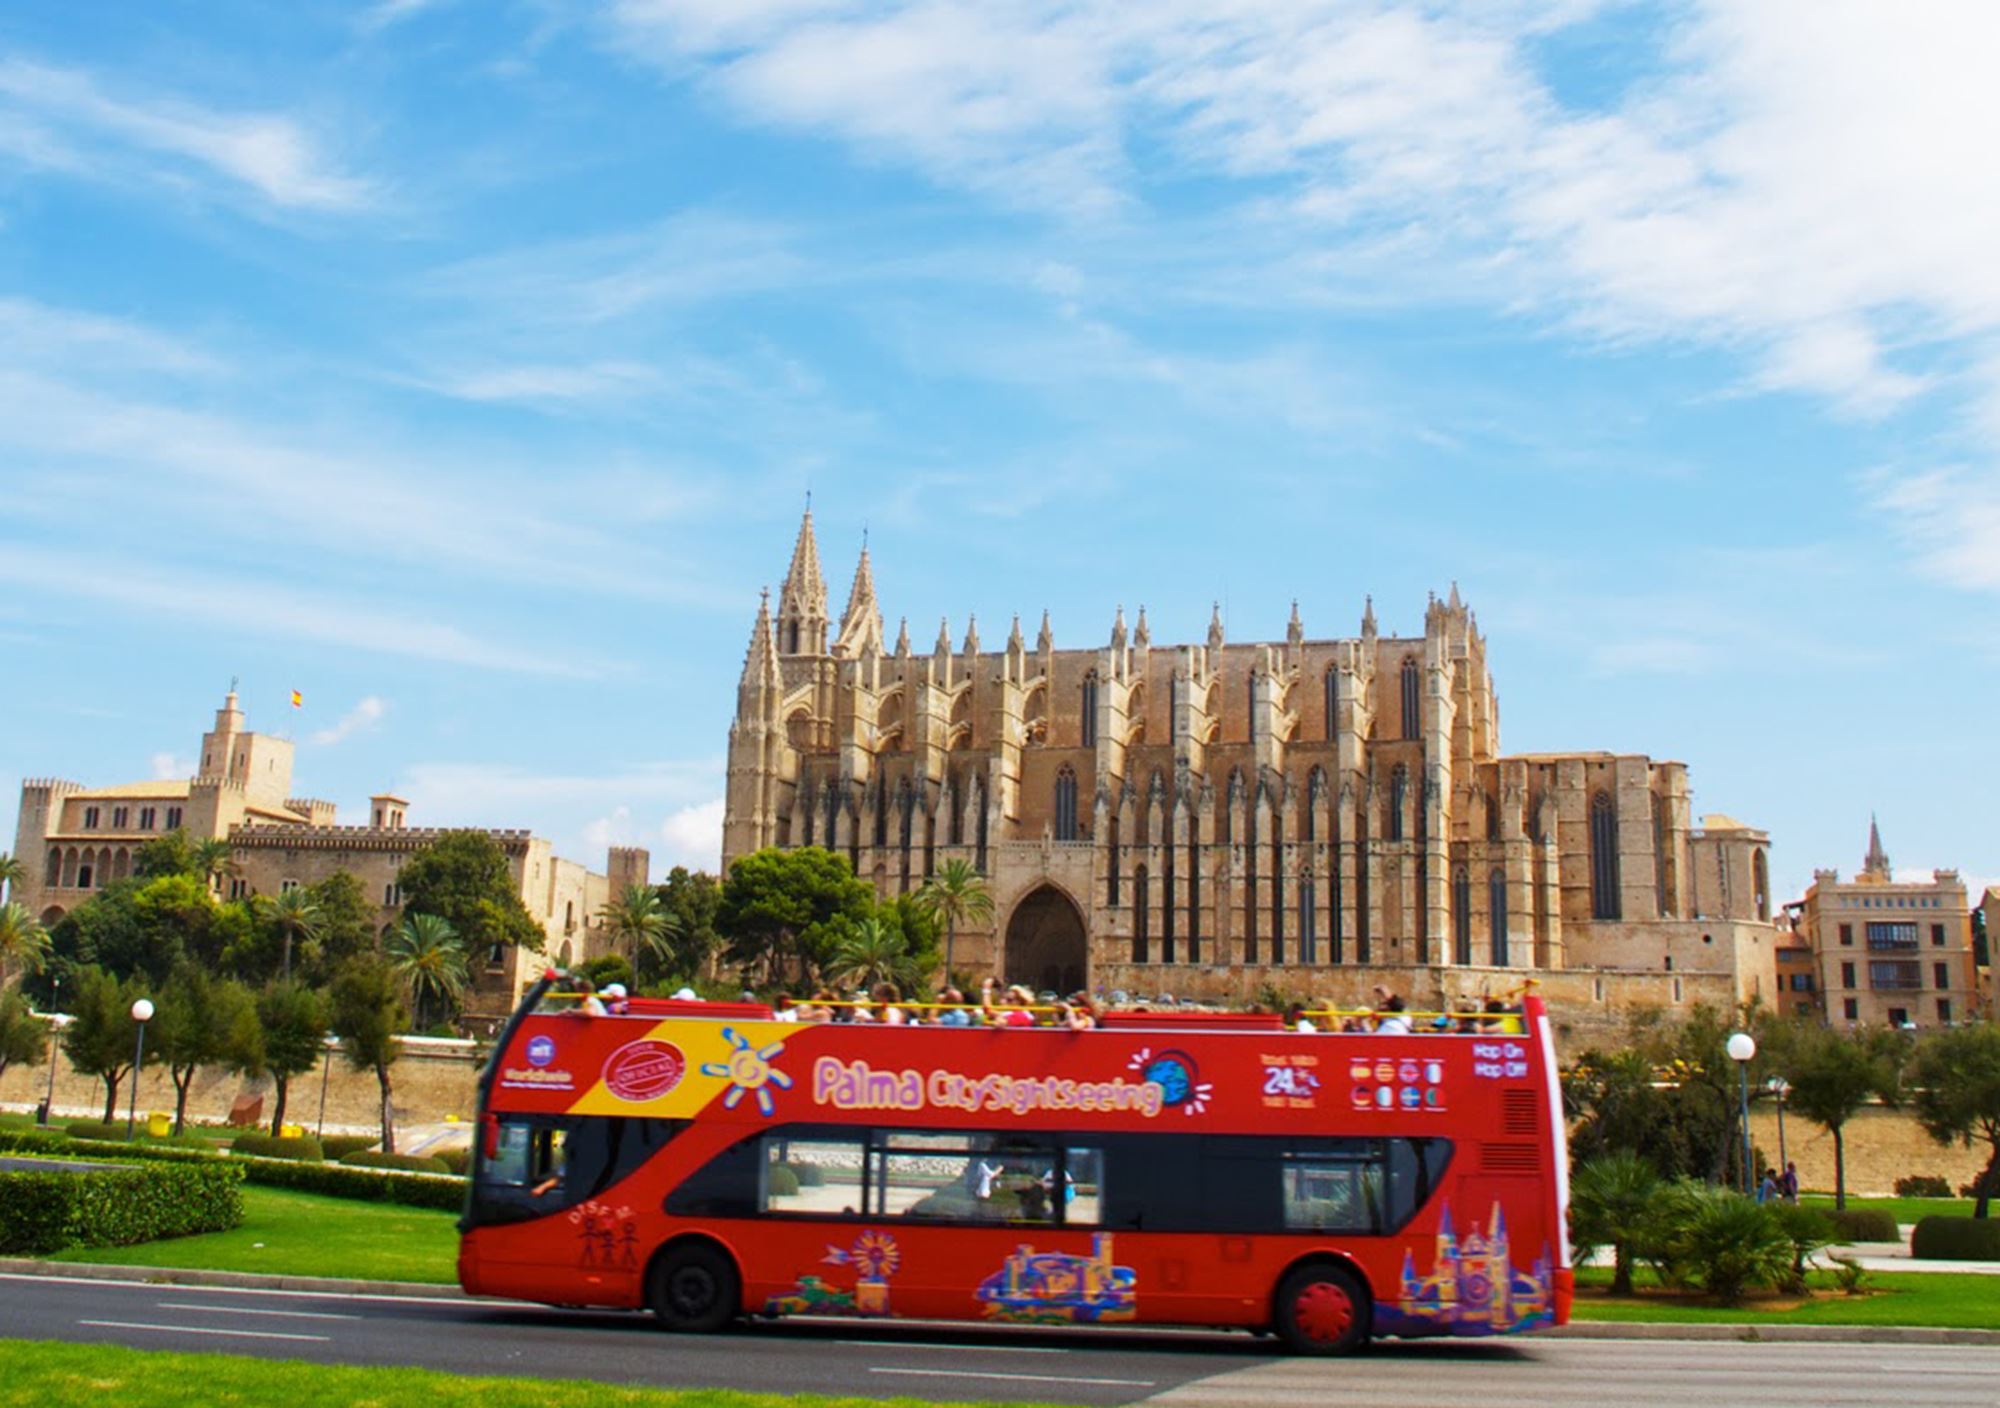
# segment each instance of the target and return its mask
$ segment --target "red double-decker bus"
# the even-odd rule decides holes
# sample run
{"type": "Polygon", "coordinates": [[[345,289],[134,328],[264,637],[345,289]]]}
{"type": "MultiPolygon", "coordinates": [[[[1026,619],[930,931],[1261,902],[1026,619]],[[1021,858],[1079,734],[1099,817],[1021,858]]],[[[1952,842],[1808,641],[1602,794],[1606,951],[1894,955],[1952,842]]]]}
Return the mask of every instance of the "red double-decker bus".
{"type": "Polygon", "coordinates": [[[740,1316],[934,1317],[1042,1324],[1117,1323],[1219,1326],[1276,1332],[1297,1352],[1345,1352],[1376,1336],[1489,1335],[1565,1323],[1571,1298],[1565,1149],[1552,1041],[1543,1004],[1531,995],[1506,1032],[1453,1035],[1317,1034],[1286,1030],[1273,1016],[1113,1014],[1099,1030],[785,1023],[760,1004],[634,1001],[629,1015],[591,1016],[545,1006],[545,977],[510,1020],[481,1079],[480,1131],[458,1263],[466,1291],[568,1305],[650,1308],[667,1329],[709,1332],[740,1316]]]}

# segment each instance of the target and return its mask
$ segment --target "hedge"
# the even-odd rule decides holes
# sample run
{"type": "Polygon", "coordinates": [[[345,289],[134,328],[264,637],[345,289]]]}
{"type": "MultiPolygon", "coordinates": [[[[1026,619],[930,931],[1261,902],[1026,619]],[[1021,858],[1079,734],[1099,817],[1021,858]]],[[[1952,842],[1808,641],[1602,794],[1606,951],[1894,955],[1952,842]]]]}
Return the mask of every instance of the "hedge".
{"type": "Polygon", "coordinates": [[[231,1144],[232,1153],[248,1156],[314,1162],[324,1162],[325,1154],[321,1141],[311,1136],[282,1137],[260,1132],[246,1132],[237,1136],[231,1144]]]}
{"type": "Polygon", "coordinates": [[[129,1135],[127,1121],[85,1121],[69,1121],[63,1129],[72,1138],[119,1142],[142,1142],[153,1145],[172,1145],[205,1150],[214,1148],[216,1140],[192,1129],[181,1134],[158,1138],[149,1135],[142,1124],[129,1135]]]}
{"type": "Polygon", "coordinates": [[[320,1137],[325,1159],[337,1162],[347,1154],[370,1149],[380,1142],[377,1135],[333,1135],[320,1137]]]}
{"type": "Polygon", "coordinates": [[[333,1196],[457,1212],[465,1205],[466,1185],[462,1178],[412,1174],[386,1170],[216,1154],[163,1146],[75,1140],[59,1135],[38,1132],[0,1133],[0,1153],[15,1152],[115,1159],[129,1161],[218,1163],[241,1168],[246,1182],[333,1196]]]}
{"type": "Polygon", "coordinates": [[[233,1228],[243,1220],[242,1169],[215,1159],[207,1166],[163,1163],[98,1170],[0,1173],[0,1253],[49,1254],[71,1246],[118,1246],[233,1228]]]}
{"type": "Polygon", "coordinates": [[[1895,1180],[1893,1186],[1895,1195],[1900,1198],[1948,1198],[1953,1195],[1948,1179],[1939,1175],[1909,1175],[1895,1180]]]}
{"type": "Polygon", "coordinates": [[[340,1166],[396,1170],[434,1174],[449,1174],[451,1169],[439,1158],[369,1151],[356,1151],[339,1159],[340,1166]]]}
{"type": "Polygon", "coordinates": [[[2000,1260],[2000,1220],[1944,1215],[1931,1215],[1923,1218],[1916,1224],[1911,1240],[1912,1256],[1918,1258],[1954,1260],[2000,1260]]]}
{"type": "Polygon", "coordinates": [[[800,1185],[798,1176],[790,1166],[778,1162],[769,1168],[766,1175],[767,1195],[774,1197],[792,1197],[798,1194],[800,1185]]]}
{"type": "Polygon", "coordinates": [[[1900,1228],[1893,1213],[1883,1209],[1826,1210],[1826,1215],[1843,1243],[1866,1242],[1895,1242],[1901,1239],[1900,1228]]]}

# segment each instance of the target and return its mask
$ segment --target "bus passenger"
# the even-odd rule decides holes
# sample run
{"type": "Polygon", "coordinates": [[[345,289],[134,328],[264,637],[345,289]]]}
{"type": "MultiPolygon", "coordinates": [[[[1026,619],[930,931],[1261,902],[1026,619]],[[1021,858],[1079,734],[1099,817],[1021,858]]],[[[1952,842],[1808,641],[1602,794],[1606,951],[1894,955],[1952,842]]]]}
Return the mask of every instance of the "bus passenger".
{"type": "Polygon", "coordinates": [[[894,984],[887,981],[881,981],[876,984],[869,994],[871,1000],[878,1008],[876,1019],[884,1024],[895,1025],[910,1024],[910,1014],[902,1007],[897,1005],[900,1001],[900,993],[894,984]]]}
{"type": "Polygon", "coordinates": [[[1389,1035],[1410,1035],[1411,1028],[1404,1001],[1400,996],[1391,994],[1378,1011],[1374,1028],[1376,1034],[1389,1035]]]}
{"type": "Polygon", "coordinates": [[[1061,1006],[1059,1014],[1061,1022],[1073,1031],[1084,1031],[1093,1029],[1097,1025],[1095,1004],[1086,992],[1073,993],[1068,1001],[1061,1006]]]}
{"type": "Polygon", "coordinates": [[[601,993],[602,1002],[609,1015],[626,1015],[629,1010],[629,1001],[627,991],[623,984],[613,982],[605,986],[601,993]]]}
{"type": "Polygon", "coordinates": [[[1284,1024],[1287,1028],[1303,1033],[1317,1033],[1318,1027],[1307,1017],[1305,1005],[1294,1001],[1288,1007],[1284,1017],[1284,1024]]]}
{"type": "Polygon", "coordinates": [[[574,992],[578,999],[576,1006],[571,1009],[574,1015],[603,1016],[608,1013],[605,1005],[596,992],[594,983],[586,977],[579,975],[574,978],[574,992]]]}
{"type": "Polygon", "coordinates": [[[938,995],[937,1000],[942,1009],[935,1019],[935,1025],[964,1027],[972,1025],[972,1014],[967,1010],[965,995],[955,987],[947,986],[938,995]]]}

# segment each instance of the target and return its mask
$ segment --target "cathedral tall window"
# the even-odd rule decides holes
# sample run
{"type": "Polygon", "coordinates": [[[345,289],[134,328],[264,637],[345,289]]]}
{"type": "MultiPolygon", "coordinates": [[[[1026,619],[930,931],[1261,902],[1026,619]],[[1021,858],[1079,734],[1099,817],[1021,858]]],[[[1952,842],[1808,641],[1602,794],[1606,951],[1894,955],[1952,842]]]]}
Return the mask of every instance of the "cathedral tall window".
{"type": "Polygon", "coordinates": [[[1329,667],[1324,674],[1323,683],[1323,704],[1325,719],[1325,738],[1330,742],[1336,738],[1338,721],[1338,667],[1329,667]]]}
{"type": "Polygon", "coordinates": [[[839,791],[833,779],[829,778],[824,785],[823,806],[825,844],[828,849],[832,849],[836,844],[836,823],[840,802],[839,791]]]}
{"type": "Polygon", "coordinates": [[[948,844],[955,846],[963,843],[963,800],[958,775],[953,773],[947,780],[945,802],[947,813],[947,834],[948,844]]]}
{"type": "Polygon", "coordinates": [[[1270,873],[1271,963],[1280,965],[1285,961],[1284,948],[1284,922],[1285,916],[1283,871],[1285,850],[1280,814],[1274,805],[1270,815],[1270,873]]]}
{"type": "Polygon", "coordinates": [[[1257,681],[1254,671],[1246,681],[1246,741],[1254,744],[1256,737],[1257,707],[1257,681]]]}
{"type": "Polygon", "coordinates": [[[1164,868],[1161,910],[1163,930],[1162,937],[1162,962],[1170,963],[1176,962],[1176,932],[1177,926],[1176,885],[1177,848],[1170,813],[1163,832],[1165,842],[1163,850],[1164,868]]]}
{"type": "Polygon", "coordinates": [[[975,808],[975,868],[982,876],[987,870],[988,822],[986,803],[986,790],[984,777],[975,777],[973,789],[973,801],[975,808]]]}
{"type": "Polygon", "coordinates": [[[1150,958],[1150,902],[1147,868],[1143,865],[1136,867],[1132,878],[1134,897],[1133,942],[1133,962],[1146,963],[1150,958]]]}
{"type": "Polygon", "coordinates": [[[1086,674],[1082,683],[1080,704],[1081,718],[1081,747],[1094,747],[1097,743],[1098,713],[1098,678],[1094,670],[1086,674]]]}
{"type": "Polygon", "coordinates": [[[1753,891],[1756,918],[1761,921],[1768,921],[1770,916],[1768,866],[1766,852],[1759,848],[1753,852],[1752,865],[1753,891]]]}
{"type": "Polygon", "coordinates": [[[1310,965],[1317,962],[1317,938],[1316,887],[1314,879],[1309,874],[1301,877],[1298,904],[1299,962],[1310,965]]]}
{"type": "Polygon", "coordinates": [[[1406,657],[1402,663],[1400,672],[1402,737],[1406,739],[1418,739],[1421,735],[1421,701],[1419,668],[1415,657],[1406,657]]]}
{"type": "Polygon", "coordinates": [[[1403,819],[1408,790],[1408,773],[1406,765],[1398,763],[1392,771],[1389,807],[1386,830],[1388,840],[1401,841],[1404,835],[1404,823],[1403,819]]]}
{"type": "Polygon", "coordinates": [[[1470,965],[1472,961],[1472,931],[1471,890],[1468,872],[1464,865],[1454,869],[1452,885],[1452,898],[1454,933],[1454,961],[1460,965],[1470,965]]]}
{"type": "Polygon", "coordinates": [[[1618,822],[1613,802],[1608,793],[1601,790],[1594,794],[1590,806],[1590,837],[1592,892],[1592,918],[1599,920],[1616,920],[1621,918],[1621,905],[1618,848],[1618,822]]]}
{"type": "Polygon", "coordinates": [[[878,776],[875,792],[874,819],[874,845],[877,849],[886,847],[889,810],[889,800],[887,790],[886,777],[878,776]]]}
{"type": "Polygon", "coordinates": [[[1201,849],[1197,821],[1191,814],[1189,829],[1188,903],[1187,962],[1197,964],[1200,960],[1201,849]]]}
{"type": "Polygon", "coordinates": [[[1303,838],[1308,843],[1316,842],[1318,814],[1323,804],[1325,789],[1325,776],[1323,770],[1317,766],[1309,773],[1307,787],[1307,804],[1302,824],[1303,838]]]}
{"type": "Polygon", "coordinates": [[[1120,820],[1117,812],[1109,814],[1107,825],[1108,832],[1107,903],[1114,907],[1120,903],[1121,863],[1120,851],[1121,847],[1120,820]]]}
{"type": "Polygon", "coordinates": [[[1244,845],[1244,944],[1243,961],[1247,964],[1258,963],[1258,867],[1259,803],[1253,799],[1245,810],[1244,845]]]}
{"type": "Polygon", "coordinates": [[[1071,767],[1064,765],[1059,772],[1055,783],[1054,836],[1057,841],[1072,841],[1077,839],[1077,786],[1075,773],[1071,767]]]}
{"type": "Polygon", "coordinates": [[[1508,966],[1510,961],[1509,950],[1507,887],[1504,871],[1495,866],[1489,873],[1489,904],[1491,935],[1491,963],[1495,966],[1508,966]]]}

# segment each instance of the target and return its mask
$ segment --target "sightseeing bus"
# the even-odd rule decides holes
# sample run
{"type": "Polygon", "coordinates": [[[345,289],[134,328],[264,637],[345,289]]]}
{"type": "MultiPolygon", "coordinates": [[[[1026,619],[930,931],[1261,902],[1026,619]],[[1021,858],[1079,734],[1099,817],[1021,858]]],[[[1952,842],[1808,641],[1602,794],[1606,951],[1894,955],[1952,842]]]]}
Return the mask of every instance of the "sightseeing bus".
{"type": "Polygon", "coordinates": [[[1099,1029],[782,1022],[763,1004],[634,999],[623,1015],[583,1015],[543,977],[509,1020],[481,1077],[478,1135],[457,1271],[467,1292],[565,1305],[650,1309],[665,1329],[711,1332],[740,1317],[822,1316],[1236,1327],[1278,1335],[1297,1353],[1344,1353],[1375,1337],[1507,1334],[1566,1323],[1572,1293],[1564,1133],[1548,1015],[1534,995],[1493,1031],[1428,1035],[1298,1032],[1259,1014],[1111,1013],[1099,1029]]]}

